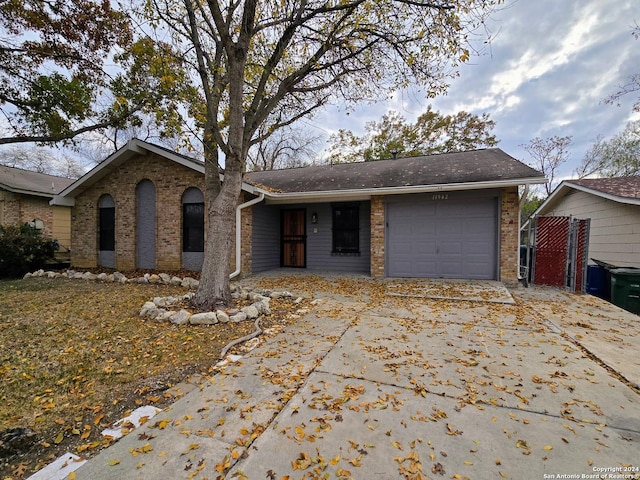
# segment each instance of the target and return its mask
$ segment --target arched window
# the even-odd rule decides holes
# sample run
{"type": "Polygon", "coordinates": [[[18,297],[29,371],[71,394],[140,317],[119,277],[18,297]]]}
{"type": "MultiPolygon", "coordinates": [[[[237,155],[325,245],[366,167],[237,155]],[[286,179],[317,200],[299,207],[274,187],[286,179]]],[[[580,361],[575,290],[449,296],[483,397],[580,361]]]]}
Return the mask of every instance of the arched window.
{"type": "Polygon", "coordinates": [[[184,269],[196,271],[201,270],[204,259],[204,197],[202,192],[197,188],[193,187],[186,190],[182,197],[182,238],[183,242],[182,251],[182,265],[184,269]]]}
{"type": "Polygon", "coordinates": [[[202,192],[198,189],[193,187],[186,190],[182,197],[183,215],[183,252],[204,252],[204,198],[202,192]]]}
{"type": "Polygon", "coordinates": [[[110,194],[105,194],[100,197],[98,204],[98,238],[99,264],[106,267],[115,268],[115,203],[113,198],[110,194]]]}
{"type": "Polygon", "coordinates": [[[141,180],[136,187],[136,244],[137,268],[146,269],[154,269],[156,265],[156,192],[155,185],[149,180],[141,180]]]}

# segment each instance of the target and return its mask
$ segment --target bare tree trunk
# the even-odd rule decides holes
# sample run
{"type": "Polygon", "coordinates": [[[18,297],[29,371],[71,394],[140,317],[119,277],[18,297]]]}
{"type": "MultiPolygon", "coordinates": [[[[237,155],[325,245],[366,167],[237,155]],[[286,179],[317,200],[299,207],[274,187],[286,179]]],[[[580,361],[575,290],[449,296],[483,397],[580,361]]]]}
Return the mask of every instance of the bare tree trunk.
{"type": "MultiPolygon", "coordinates": [[[[205,171],[205,199],[207,207],[208,223],[206,227],[204,257],[200,283],[192,303],[196,307],[203,310],[211,310],[231,304],[229,277],[231,270],[231,259],[233,255],[233,246],[235,242],[235,211],[241,191],[242,179],[242,171],[232,168],[226,168],[224,182],[220,185],[219,175],[217,163],[205,171]]],[[[234,163],[233,159],[227,158],[226,163],[230,165],[234,163]]]]}

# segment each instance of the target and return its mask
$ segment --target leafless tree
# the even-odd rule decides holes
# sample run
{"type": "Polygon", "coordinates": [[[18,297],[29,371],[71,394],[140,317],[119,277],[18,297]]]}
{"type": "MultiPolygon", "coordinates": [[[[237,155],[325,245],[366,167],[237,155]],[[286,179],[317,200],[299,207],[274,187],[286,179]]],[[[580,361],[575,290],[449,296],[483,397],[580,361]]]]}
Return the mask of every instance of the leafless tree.
{"type": "Polygon", "coordinates": [[[545,139],[538,137],[531,140],[526,144],[520,145],[527,151],[531,158],[530,165],[543,173],[548,181],[545,185],[545,192],[548,197],[556,186],[556,177],[559,167],[567,161],[570,154],[569,148],[572,143],[572,136],[554,136],[545,139]]]}
{"type": "MultiPolygon", "coordinates": [[[[316,154],[316,147],[321,139],[320,135],[314,136],[300,128],[291,126],[279,130],[270,135],[259,135],[262,139],[250,149],[247,158],[247,170],[256,171],[298,167],[308,164],[316,154]]],[[[259,134],[265,127],[259,128],[259,134]]]]}

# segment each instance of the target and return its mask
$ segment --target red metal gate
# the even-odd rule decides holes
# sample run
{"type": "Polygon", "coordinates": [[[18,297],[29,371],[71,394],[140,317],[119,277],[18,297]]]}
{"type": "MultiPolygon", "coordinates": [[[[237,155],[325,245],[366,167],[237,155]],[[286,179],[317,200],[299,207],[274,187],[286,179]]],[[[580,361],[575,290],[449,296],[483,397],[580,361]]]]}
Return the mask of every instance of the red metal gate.
{"type": "Polygon", "coordinates": [[[533,273],[532,277],[534,284],[558,287],[567,287],[572,291],[585,291],[586,283],[586,273],[590,219],[581,220],[570,217],[549,217],[536,217],[534,245],[533,273]]]}

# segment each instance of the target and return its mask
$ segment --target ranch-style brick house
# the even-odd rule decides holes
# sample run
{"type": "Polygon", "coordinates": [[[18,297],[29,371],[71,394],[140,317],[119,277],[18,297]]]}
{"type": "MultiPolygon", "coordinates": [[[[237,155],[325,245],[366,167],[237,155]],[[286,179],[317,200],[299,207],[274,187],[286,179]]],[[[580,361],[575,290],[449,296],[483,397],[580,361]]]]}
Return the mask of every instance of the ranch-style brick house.
{"type": "MultiPolygon", "coordinates": [[[[486,279],[515,283],[518,279],[519,186],[545,183],[544,175],[495,148],[464,152],[361,163],[311,166],[281,170],[246,173],[237,212],[233,275],[247,274],[287,267],[319,271],[363,273],[376,277],[408,277],[486,279]]],[[[203,259],[204,233],[204,163],[139,140],[133,140],[53,198],[52,204],[72,207],[72,266],[92,268],[100,266],[118,269],[199,270],[203,259]]]]}
{"type": "Polygon", "coordinates": [[[0,225],[10,225],[30,223],[40,230],[44,235],[57,240],[63,253],[69,250],[71,245],[71,218],[69,206],[49,205],[52,198],[74,182],[73,179],[40,173],[13,167],[0,165],[0,225]]]}

